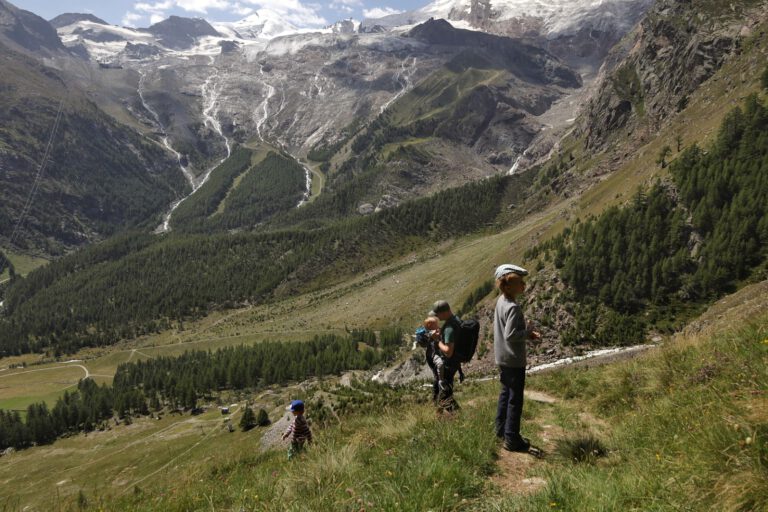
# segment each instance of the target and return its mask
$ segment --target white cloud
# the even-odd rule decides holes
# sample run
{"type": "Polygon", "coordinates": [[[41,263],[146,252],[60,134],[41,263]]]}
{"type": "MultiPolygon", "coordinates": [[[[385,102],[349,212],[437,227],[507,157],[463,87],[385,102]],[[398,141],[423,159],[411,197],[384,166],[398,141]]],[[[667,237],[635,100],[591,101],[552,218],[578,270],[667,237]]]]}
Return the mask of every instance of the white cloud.
{"type": "Polygon", "coordinates": [[[362,0],[334,0],[330,3],[329,8],[339,11],[349,13],[353,12],[355,7],[360,7],[363,5],[362,0]]]}
{"type": "Polygon", "coordinates": [[[150,17],[150,24],[153,25],[162,21],[166,19],[164,15],[160,14],[152,14],[150,17]]]}
{"type": "Polygon", "coordinates": [[[299,27],[323,26],[329,22],[318,13],[322,6],[312,3],[303,3],[299,0],[245,0],[242,2],[260,9],[264,8],[273,11],[289,22],[299,27]]]}
{"type": "Polygon", "coordinates": [[[371,9],[363,9],[363,14],[365,18],[373,19],[380,18],[384,17],[389,15],[402,13],[403,11],[388,7],[375,7],[371,9]]]}
{"type": "Polygon", "coordinates": [[[174,2],[170,0],[166,0],[153,3],[141,2],[134,4],[134,9],[138,11],[149,12],[153,12],[164,11],[170,9],[174,6],[174,2]]]}
{"type": "Polygon", "coordinates": [[[125,13],[125,14],[121,21],[121,24],[128,27],[136,27],[138,22],[142,20],[145,17],[142,15],[131,11],[125,13]]]}
{"type": "Polygon", "coordinates": [[[224,10],[229,9],[232,3],[228,0],[175,0],[176,5],[185,11],[206,14],[210,9],[224,10]]]}
{"type": "Polygon", "coordinates": [[[245,6],[239,3],[235,3],[231,8],[231,10],[240,16],[248,16],[254,13],[255,9],[245,6]]]}
{"type": "MultiPolygon", "coordinates": [[[[255,12],[259,9],[269,9],[287,21],[299,27],[307,27],[322,26],[328,23],[320,13],[322,6],[315,3],[304,3],[300,0],[159,0],[153,2],[144,1],[135,3],[132,12],[126,13],[123,23],[133,26],[144,16],[149,16],[151,20],[164,19],[168,16],[168,12],[175,8],[191,13],[206,15],[211,11],[223,11],[229,13],[235,13],[240,16],[247,16],[255,12]]],[[[350,9],[354,6],[362,6],[362,0],[333,0],[333,3],[345,9],[350,9]]]]}

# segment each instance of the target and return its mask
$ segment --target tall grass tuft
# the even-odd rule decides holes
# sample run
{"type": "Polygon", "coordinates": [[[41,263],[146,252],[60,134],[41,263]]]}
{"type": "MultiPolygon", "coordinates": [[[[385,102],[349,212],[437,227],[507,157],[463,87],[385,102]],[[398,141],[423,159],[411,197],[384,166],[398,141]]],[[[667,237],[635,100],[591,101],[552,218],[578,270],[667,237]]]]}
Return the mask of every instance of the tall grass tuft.
{"type": "Polygon", "coordinates": [[[597,459],[604,457],[608,454],[608,450],[599,439],[589,434],[572,437],[568,437],[557,441],[556,446],[557,453],[569,460],[575,463],[586,463],[591,464],[595,463],[597,459]]]}

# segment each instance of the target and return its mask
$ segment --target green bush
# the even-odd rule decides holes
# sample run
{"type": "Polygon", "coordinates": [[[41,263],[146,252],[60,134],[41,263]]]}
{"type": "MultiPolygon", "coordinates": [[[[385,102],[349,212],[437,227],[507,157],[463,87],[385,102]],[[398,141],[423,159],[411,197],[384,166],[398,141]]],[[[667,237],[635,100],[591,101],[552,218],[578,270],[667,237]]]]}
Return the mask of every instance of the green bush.
{"type": "Polygon", "coordinates": [[[255,415],[253,411],[250,407],[246,405],[241,418],[239,425],[242,431],[247,431],[253,429],[257,424],[257,420],[255,415]]]}

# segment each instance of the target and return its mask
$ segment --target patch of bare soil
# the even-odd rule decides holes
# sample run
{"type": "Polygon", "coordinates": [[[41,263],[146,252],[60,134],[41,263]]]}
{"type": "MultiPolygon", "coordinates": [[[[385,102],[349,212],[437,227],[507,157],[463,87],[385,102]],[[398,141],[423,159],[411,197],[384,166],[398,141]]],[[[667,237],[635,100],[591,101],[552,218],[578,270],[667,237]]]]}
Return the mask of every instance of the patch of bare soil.
{"type": "MultiPolygon", "coordinates": [[[[536,476],[528,476],[531,469],[536,465],[543,463],[541,459],[529,453],[509,452],[500,445],[496,472],[491,478],[491,482],[505,493],[512,494],[532,494],[544,487],[547,483],[546,479],[536,476]]],[[[550,453],[554,450],[557,439],[563,437],[564,433],[561,427],[548,423],[542,423],[540,437],[542,441],[541,446],[536,446],[543,454],[550,453]]],[[[556,404],[558,399],[546,393],[534,390],[525,390],[525,399],[547,404],[556,404]]]]}

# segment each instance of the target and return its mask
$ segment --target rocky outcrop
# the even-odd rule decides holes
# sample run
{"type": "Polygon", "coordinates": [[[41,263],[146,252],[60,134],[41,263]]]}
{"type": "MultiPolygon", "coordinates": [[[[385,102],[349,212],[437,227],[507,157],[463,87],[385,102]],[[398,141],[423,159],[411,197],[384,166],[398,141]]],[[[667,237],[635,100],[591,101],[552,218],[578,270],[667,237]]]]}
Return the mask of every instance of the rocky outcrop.
{"type": "Polygon", "coordinates": [[[394,387],[410,383],[416,381],[425,381],[433,379],[431,371],[425,362],[424,349],[416,349],[412,355],[403,361],[382,370],[373,375],[372,380],[376,382],[389,385],[394,387]]]}
{"type": "Polygon", "coordinates": [[[147,59],[161,54],[162,50],[158,47],[153,45],[139,43],[135,44],[128,42],[125,47],[123,52],[123,56],[129,59],[140,60],[147,59]]]}
{"type": "Polygon", "coordinates": [[[356,32],[356,28],[357,24],[353,19],[347,19],[338,21],[329,27],[334,34],[352,34],[356,32]]]}
{"type": "Polygon", "coordinates": [[[686,107],[688,96],[715,73],[729,57],[739,50],[740,35],[751,19],[735,6],[720,6],[722,13],[702,13],[694,3],[663,0],[658,2],[629,37],[613,50],[604,67],[597,92],[590,102],[578,125],[590,150],[603,147],[620,134],[641,128],[637,136],[642,137],[655,132],[665,119],[686,107]]]}

